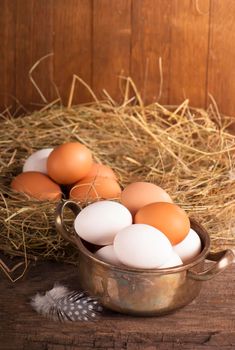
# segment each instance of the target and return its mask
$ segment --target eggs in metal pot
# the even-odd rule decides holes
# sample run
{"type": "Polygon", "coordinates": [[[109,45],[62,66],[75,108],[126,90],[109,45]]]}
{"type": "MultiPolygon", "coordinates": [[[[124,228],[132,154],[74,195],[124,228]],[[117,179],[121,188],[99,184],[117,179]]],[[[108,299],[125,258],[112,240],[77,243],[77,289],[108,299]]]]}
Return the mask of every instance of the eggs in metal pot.
{"type": "Polygon", "coordinates": [[[187,236],[181,242],[176,245],[173,246],[174,251],[177,253],[184,263],[188,262],[200,254],[202,248],[201,246],[201,242],[200,238],[196,232],[192,229],[191,228],[187,236]]]}
{"type": "Polygon", "coordinates": [[[116,199],[120,197],[121,189],[119,185],[115,179],[111,178],[99,177],[93,178],[85,178],[75,184],[70,191],[70,198],[76,201],[86,202],[93,201],[101,199],[116,199]]]}
{"type": "Polygon", "coordinates": [[[130,212],[122,204],[112,201],[100,201],[91,204],[85,207],[77,216],[74,223],[74,227],[76,232],[80,237],[89,242],[94,244],[101,245],[108,245],[112,244],[115,236],[119,231],[128,226],[132,225],[132,217],[130,212]]]}
{"type": "Polygon", "coordinates": [[[44,174],[37,172],[25,172],[20,174],[13,179],[11,183],[11,188],[16,191],[22,193],[26,194],[31,197],[41,200],[59,200],[62,194],[59,185],[53,182],[49,177],[44,174]]]}
{"type": "Polygon", "coordinates": [[[170,257],[173,251],[172,246],[170,242],[166,236],[161,232],[155,228],[145,224],[134,224],[118,232],[114,239],[114,250],[116,254],[118,259],[125,265],[136,268],[144,268],[142,269],[156,268],[164,264],[170,257]]]}
{"type": "Polygon", "coordinates": [[[59,184],[67,185],[72,184],[85,177],[90,170],[92,165],[92,155],[89,149],[85,146],[77,142],[72,142],[70,143],[66,143],[59,146],[52,151],[48,158],[47,165],[47,170],[49,175],[53,180],[59,184]]]}
{"type": "Polygon", "coordinates": [[[109,245],[105,246],[96,251],[96,252],[94,255],[99,259],[110,264],[120,266],[118,265],[122,265],[120,261],[118,259],[114,250],[113,245],[109,245]]]}
{"type": "Polygon", "coordinates": [[[127,207],[134,216],[137,211],[146,205],[151,203],[158,202],[168,202],[172,203],[172,199],[165,190],[154,184],[146,182],[136,182],[129,185],[122,191],[121,196],[121,203],[127,207]]]}
{"type": "Polygon", "coordinates": [[[135,216],[134,222],[138,224],[146,224],[152,226],[156,228],[167,236],[170,241],[173,245],[177,244],[185,238],[189,232],[190,228],[190,222],[188,217],[185,211],[181,208],[175,204],[171,203],[161,202],[156,203],[152,203],[145,206],[138,211],[135,216]]]}
{"type": "Polygon", "coordinates": [[[47,161],[48,157],[53,150],[53,148],[45,148],[47,149],[42,149],[35,152],[28,157],[25,162],[23,168],[23,172],[33,171],[40,172],[46,174],[47,174],[47,161]]]}

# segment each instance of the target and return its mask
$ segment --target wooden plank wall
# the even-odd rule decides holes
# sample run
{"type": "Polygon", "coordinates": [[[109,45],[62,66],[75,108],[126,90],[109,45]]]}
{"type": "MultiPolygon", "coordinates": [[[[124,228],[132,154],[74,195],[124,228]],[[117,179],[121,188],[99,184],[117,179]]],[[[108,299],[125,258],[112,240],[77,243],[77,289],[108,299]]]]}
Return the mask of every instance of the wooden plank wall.
{"type": "MultiPolygon", "coordinates": [[[[122,91],[119,76],[132,76],[146,104],[157,100],[164,104],[177,104],[188,98],[193,106],[205,107],[209,102],[208,92],[213,95],[222,113],[235,115],[235,105],[233,101],[235,94],[235,0],[14,0],[0,0],[0,106],[2,110],[9,106],[14,110],[19,103],[31,109],[60,96],[66,105],[68,100],[73,74],[80,76],[93,90],[100,99],[103,95],[101,90],[106,89],[115,100],[121,101],[122,91]],[[38,65],[33,73],[33,77],[41,91],[41,96],[36,90],[29,78],[29,71],[36,61],[48,54],[51,54],[38,65]]],[[[86,89],[79,83],[75,88],[74,103],[90,101],[91,97],[86,89]]]]}

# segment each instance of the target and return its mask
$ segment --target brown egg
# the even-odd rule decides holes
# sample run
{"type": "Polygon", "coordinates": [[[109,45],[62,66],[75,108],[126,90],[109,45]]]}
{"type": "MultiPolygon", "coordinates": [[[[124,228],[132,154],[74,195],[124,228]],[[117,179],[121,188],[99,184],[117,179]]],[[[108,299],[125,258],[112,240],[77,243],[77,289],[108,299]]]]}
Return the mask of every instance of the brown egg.
{"type": "Polygon", "coordinates": [[[60,184],[72,184],[85,177],[90,170],[92,165],[92,155],[89,149],[83,145],[77,142],[73,142],[71,143],[66,143],[55,148],[50,154],[47,161],[47,165],[48,175],[55,181],[60,184]]]}
{"type": "Polygon", "coordinates": [[[168,202],[172,203],[172,200],[168,193],[158,186],[154,184],[146,182],[136,182],[129,185],[122,191],[121,196],[121,203],[128,208],[132,215],[135,215],[138,210],[148,204],[158,202],[168,202]]]}
{"type": "Polygon", "coordinates": [[[71,199],[83,202],[92,201],[100,199],[115,199],[120,197],[121,189],[119,185],[115,179],[110,178],[98,177],[93,178],[85,178],[75,184],[75,186],[71,189],[70,194],[71,199]]]}
{"type": "Polygon", "coordinates": [[[110,167],[102,164],[94,163],[93,163],[90,170],[86,176],[87,178],[90,177],[96,177],[96,176],[108,178],[112,178],[116,180],[117,180],[116,174],[114,172],[110,167]]]}
{"type": "Polygon", "coordinates": [[[31,197],[41,200],[59,200],[62,194],[61,191],[60,186],[52,181],[49,177],[44,174],[37,172],[25,172],[20,174],[13,179],[11,183],[11,188],[18,192],[24,193],[31,197]]]}
{"type": "Polygon", "coordinates": [[[149,204],[139,210],[136,214],[134,220],[136,224],[147,224],[156,228],[166,235],[173,245],[177,244],[185,238],[189,232],[190,228],[190,222],[188,217],[186,213],[183,209],[173,203],[159,202],[149,204]]]}
{"type": "MultiPolygon", "coordinates": [[[[114,172],[109,166],[103,164],[93,163],[90,170],[86,176],[86,178],[94,178],[98,176],[99,177],[107,177],[111,179],[117,180],[116,174],[114,172]]],[[[71,189],[75,186],[76,183],[72,183],[74,184],[66,185],[65,193],[69,193],[71,189]]]]}

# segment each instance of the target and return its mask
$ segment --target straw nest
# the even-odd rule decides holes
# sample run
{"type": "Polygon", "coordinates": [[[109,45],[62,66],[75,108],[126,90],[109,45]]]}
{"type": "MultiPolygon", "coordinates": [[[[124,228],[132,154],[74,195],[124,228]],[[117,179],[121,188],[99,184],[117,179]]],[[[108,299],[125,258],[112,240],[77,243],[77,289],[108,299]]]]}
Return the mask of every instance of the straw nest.
{"type": "Polygon", "coordinates": [[[144,107],[138,94],[130,100],[126,96],[123,103],[118,105],[110,98],[105,101],[97,101],[89,104],[72,107],[72,102],[67,108],[54,105],[47,106],[41,110],[17,119],[5,116],[0,129],[0,249],[11,255],[22,255],[26,261],[31,258],[54,259],[77,263],[77,252],[55,232],[54,223],[55,202],[40,202],[12,192],[9,185],[13,177],[21,172],[24,161],[35,150],[58,145],[68,141],[79,141],[86,145],[92,152],[95,160],[111,166],[118,175],[122,186],[137,180],[153,182],[164,188],[171,196],[173,200],[206,227],[211,237],[213,250],[224,247],[235,246],[235,224],[234,220],[235,206],[235,172],[233,167],[235,146],[235,137],[227,131],[233,119],[228,117],[221,118],[216,108],[211,105],[207,111],[189,108],[187,100],[179,107],[167,108],[155,103],[144,107]]]}

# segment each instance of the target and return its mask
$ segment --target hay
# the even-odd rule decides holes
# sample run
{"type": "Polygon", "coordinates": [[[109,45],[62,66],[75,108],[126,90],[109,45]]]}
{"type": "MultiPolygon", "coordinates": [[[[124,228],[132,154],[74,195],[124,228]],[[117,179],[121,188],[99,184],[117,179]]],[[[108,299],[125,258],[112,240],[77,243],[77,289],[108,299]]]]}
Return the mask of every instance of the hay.
{"type": "Polygon", "coordinates": [[[0,249],[11,255],[22,255],[26,259],[36,258],[62,260],[73,263],[77,263],[77,251],[55,233],[54,224],[55,203],[47,202],[40,202],[12,192],[9,187],[11,179],[21,171],[24,161],[33,151],[43,148],[55,146],[68,141],[79,141],[86,145],[93,153],[95,160],[111,166],[117,173],[122,186],[137,180],[151,181],[164,188],[178,205],[182,206],[191,216],[195,217],[204,225],[211,235],[213,249],[235,246],[235,223],[233,219],[235,210],[235,172],[233,167],[235,146],[235,136],[231,135],[227,130],[233,119],[228,117],[221,117],[216,109],[211,105],[208,111],[189,108],[187,100],[175,109],[164,107],[157,103],[144,107],[137,92],[135,98],[129,99],[129,91],[126,90],[123,105],[117,105],[110,97],[105,101],[97,101],[89,104],[72,107],[72,97],[68,108],[51,104],[41,110],[17,119],[5,116],[0,128],[0,249]]]}

